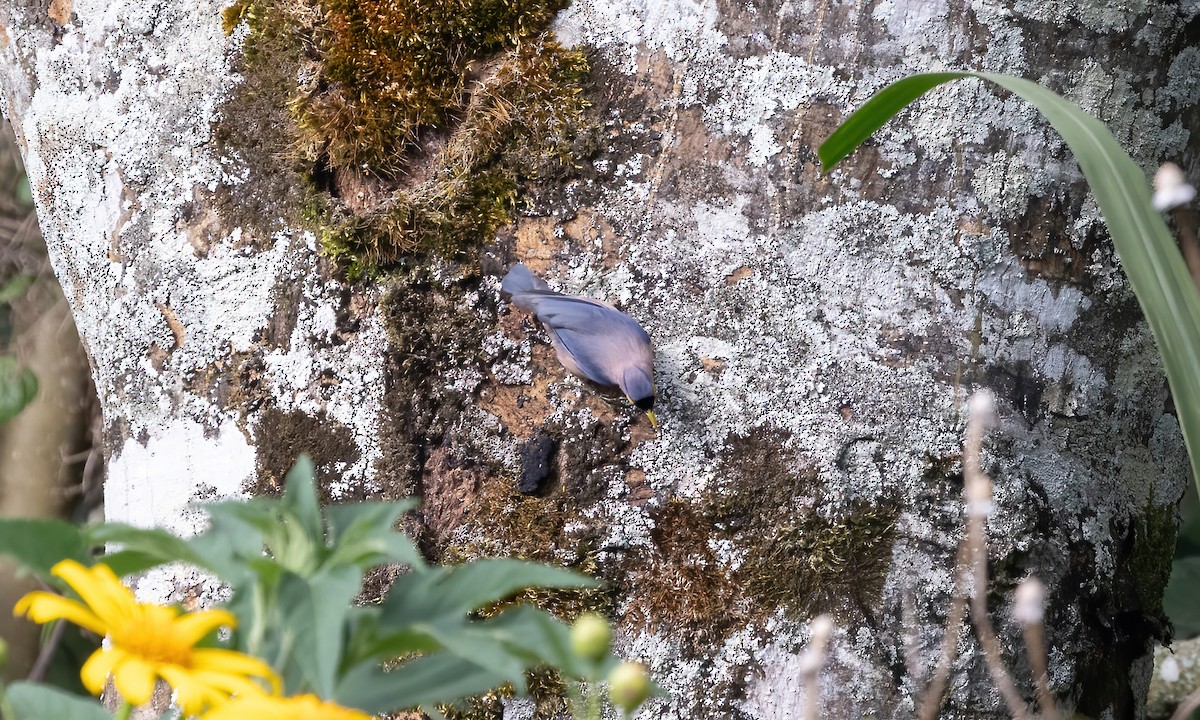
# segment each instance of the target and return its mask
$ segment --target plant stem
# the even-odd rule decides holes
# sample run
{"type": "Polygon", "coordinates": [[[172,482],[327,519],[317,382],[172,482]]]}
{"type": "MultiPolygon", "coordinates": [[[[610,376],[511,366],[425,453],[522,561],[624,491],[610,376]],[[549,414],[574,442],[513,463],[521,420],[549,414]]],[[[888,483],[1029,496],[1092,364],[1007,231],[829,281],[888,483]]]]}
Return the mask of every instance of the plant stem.
{"type": "Polygon", "coordinates": [[[985,522],[992,509],[992,482],[981,468],[980,459],[984,425],[990,418],[992,397],[981,392],[972,397],[962,460],[966,495],[966,538],[969,562],[973,573],[973,585],[969,600],[969,609],[986,665],[1012,716],[1018,720],[1030,720],[1028,708],[1016,688],[1004,665],[1000,643],[992,627],[987,607],[988,572],[987,567],[988,545],[985,522]]]}
{"type": "Polygon", "coordinates": [[[133,706],[128,700],[122,700],[122,703],[116,712],[114,720],[129,720],[133,707],[133,706]]]}
{"type": "Polygon", "coordinates": [[[601,716],[600,691],[597,684],[593,684],[589,689],[588,696],[588,720],[600,720],[601,716]]]}

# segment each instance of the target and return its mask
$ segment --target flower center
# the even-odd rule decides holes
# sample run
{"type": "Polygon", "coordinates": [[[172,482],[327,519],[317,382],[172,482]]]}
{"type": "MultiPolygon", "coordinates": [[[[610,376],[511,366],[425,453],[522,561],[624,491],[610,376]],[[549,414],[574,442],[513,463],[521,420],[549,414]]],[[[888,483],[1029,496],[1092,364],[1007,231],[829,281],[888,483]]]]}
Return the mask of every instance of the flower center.
{"type": "Polygon", "coordinates": [[[161,606],[141,606],[143,612],[134,614],[118,627],[111,627],[110,632],[113,645],[152,664],[167,664],[190,667],[192,659],[192,647],[186,638],[182,639],[175,636],[173,624],[175,613],[169,608],[161,606]]]}

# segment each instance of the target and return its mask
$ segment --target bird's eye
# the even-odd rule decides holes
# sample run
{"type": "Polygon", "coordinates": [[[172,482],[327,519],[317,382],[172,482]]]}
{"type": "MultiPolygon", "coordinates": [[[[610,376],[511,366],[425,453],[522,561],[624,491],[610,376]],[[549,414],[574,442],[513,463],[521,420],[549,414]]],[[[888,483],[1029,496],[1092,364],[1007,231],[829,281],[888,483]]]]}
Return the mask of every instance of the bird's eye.
{"type": "Polygon", "coordinates": [[[639,399],[634,402],[635,406],[644,411],[650,411],[654,409],[655,398],[653,395],[648,397],[639,399]]]}

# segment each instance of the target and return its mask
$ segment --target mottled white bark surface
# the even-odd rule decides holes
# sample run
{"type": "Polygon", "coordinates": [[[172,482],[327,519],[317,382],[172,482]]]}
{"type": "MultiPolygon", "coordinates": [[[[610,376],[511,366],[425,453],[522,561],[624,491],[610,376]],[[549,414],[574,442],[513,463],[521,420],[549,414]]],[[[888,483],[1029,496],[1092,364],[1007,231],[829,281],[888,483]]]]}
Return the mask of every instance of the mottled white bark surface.
{"type": "MultiPolygon", "coordinates": [[[[1102,117],[1142,163],[1195,157],[1184,115],[1200,101],[1194,3],[1016,2],[656,2],[576,0],[555,25],[560,38],[596,49],[594,98],[609,122],[611,143],[559,206],[520,220],[488,254],[494,266],[529,259],[558,287],[607,299],[644,321],[657,344],[662,431],[654,437],[626,411],[598,403],[511,320],[498,326],[495,270],[457,300],[486,330],[471,358],[456,348],[419,392],[474,400],[406,460],[390,456],[387,396],[395,387],[378,287],[345,288],[323,272],[309,229],[284,224],[267,240],[223,230],[205,194],[224,186],[247,192],[255,158],[219,153],[213,140],[242,34],[222,35],[217,1],[77,1],[68,22],[56,28],[39,2],[0,8],[0,90],[21,139],[47,242],[89,351],[109,437],[108,518],[187,531],[199,519],[187,502],[262,486],[260,455],[273,440],[266,413],[303,413],[350,439],[331,493],[370,494],[396,488],[436,490],[470,469],[465,497],[490,480],[516,476],[519,440],[551,427],[562,464],[585,456],[572,523],[558,539],[593,534],[600,574],[625,581],[617,613],[629,628],[625,650],[649,661],[671,696],[651,713],[667,717],[797,718],[805,701],[796,665],[807,608],[832,608],[841,620],[821,693],[830,717],[909,717],[939,649],[959,525],[957,470],[963,400],[976,386],[996,389],[1004,416],[988,457],[996,482],[994,609],[1018,673],[1023,664],[1005,609],[1014,582],[1035,571],[1050,587],[1053,685],[1066,704],[1123,718],[1137,710],[1161,616],[1154,593],[1170,548],[1157,547],[1187,478],[1186,460],[1153,347],[1064,145],[1031,107],[972,81],[941,88],[828,179],[817,176],[815,147],[844,113],[907,72],[947,67],[1011,73],[1042,80],[1102,117]],[[704,557],[670,555],[661,536],[667,500],[698,507],[716,497],[758,492],[757,482],[795,484],[789,502],[835,519],[884,502],[893,510],[883,584],[866,599],[819,598],[771,613],[742,612],[757,599],[737,594],[736,626],[704,636],[693,623],[642,622],[654,568],[622,565],[626,557],[730,577],[762,551],[751,536],[714,527],[704,557]],[[517,389],[536,398],[533,420],[498,410],[496,398],[517,389]],[[416,464],[416,479],[395,477],[405,461],[416,464]]],[[[946,717],[1005,715],[966,636],[946,717]]],[[[449,289],[456,271],[446,271],[432,292],[449,289]]],[[[837,576],[853,585],[852,561],[837,576]]]]}

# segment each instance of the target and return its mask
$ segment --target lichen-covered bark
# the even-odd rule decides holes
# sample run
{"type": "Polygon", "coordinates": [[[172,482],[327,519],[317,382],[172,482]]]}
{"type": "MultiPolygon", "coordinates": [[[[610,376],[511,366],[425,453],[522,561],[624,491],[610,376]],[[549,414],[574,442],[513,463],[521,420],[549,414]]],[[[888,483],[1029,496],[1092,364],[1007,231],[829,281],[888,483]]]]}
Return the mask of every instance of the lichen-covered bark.
{"type": "MultiPolygon", "coordinates": [[[[1028,105],[972,81],[946,86],[903,115],[833,175],[820,177],[814,148],[843,115],[890,80],[935,66],[1006,72],[1041,80],[1100,116],[1147,169],[1163,158],[1194,160],[1198,8],[1170,2],[770,2],[575,0],[553,26],[560,40],[590,50],[588,89],[598,139],[572,176],[529,185],[516,222],[452,260],[417,259],[369,284],[344,285],[320,258],[296,188],[266,171],[287,121],[246,109],[270,94],[240,70],[245,31],[223,36],[218,2],[82,1],[53,23],[37,2],[0,8],[0,90],[19,131],[49,246],[91,356],[109,436],[108,516],[186,530],[197,520],[190,499],[275,490],[294,451],[316,451],[330,499],[420,493],[427,499],[420,535],[429,555],[446,561],[499,552],[560,561],[609,579],[612,592],[583,598],[541,598],[569,614],[588,604],[611,612],[625,628],[623,650],[648,661],[670,695],[650,712],[666,718],[796,718],[805,702],[797,658],[812,614],[829,610],[839,620],[820,699],[828,717],[910,718],[939,653],[960,524],[962,402],[976,387],[996,390],[1003,417],[986,450],[996,487],[990,603],[1020,688],[1032,691],[1023,651],[1007,610],[1015,583],[1032,572],[1048,585],[1052,685],[1062,702],[1096,718],[1137,716],[1163,620],[1159,601],[1175,532],[1174,506],[1187,480],[1186,460],[1151,337],[1116,265],[1099,216],[1063,143],[1028,105]],[[498,300],[498,275],[521,259],[560,288],[610,300],[644,322],[657,343],[661,431],[655,434],[634,411],[563,374],[535,327],[498,300]]],[[[970,636],[964,633],[944,717],[1006,717],[970,636]]],[[[519,718],[533,706],[512,701],[505,715],[519,718]]]]}

